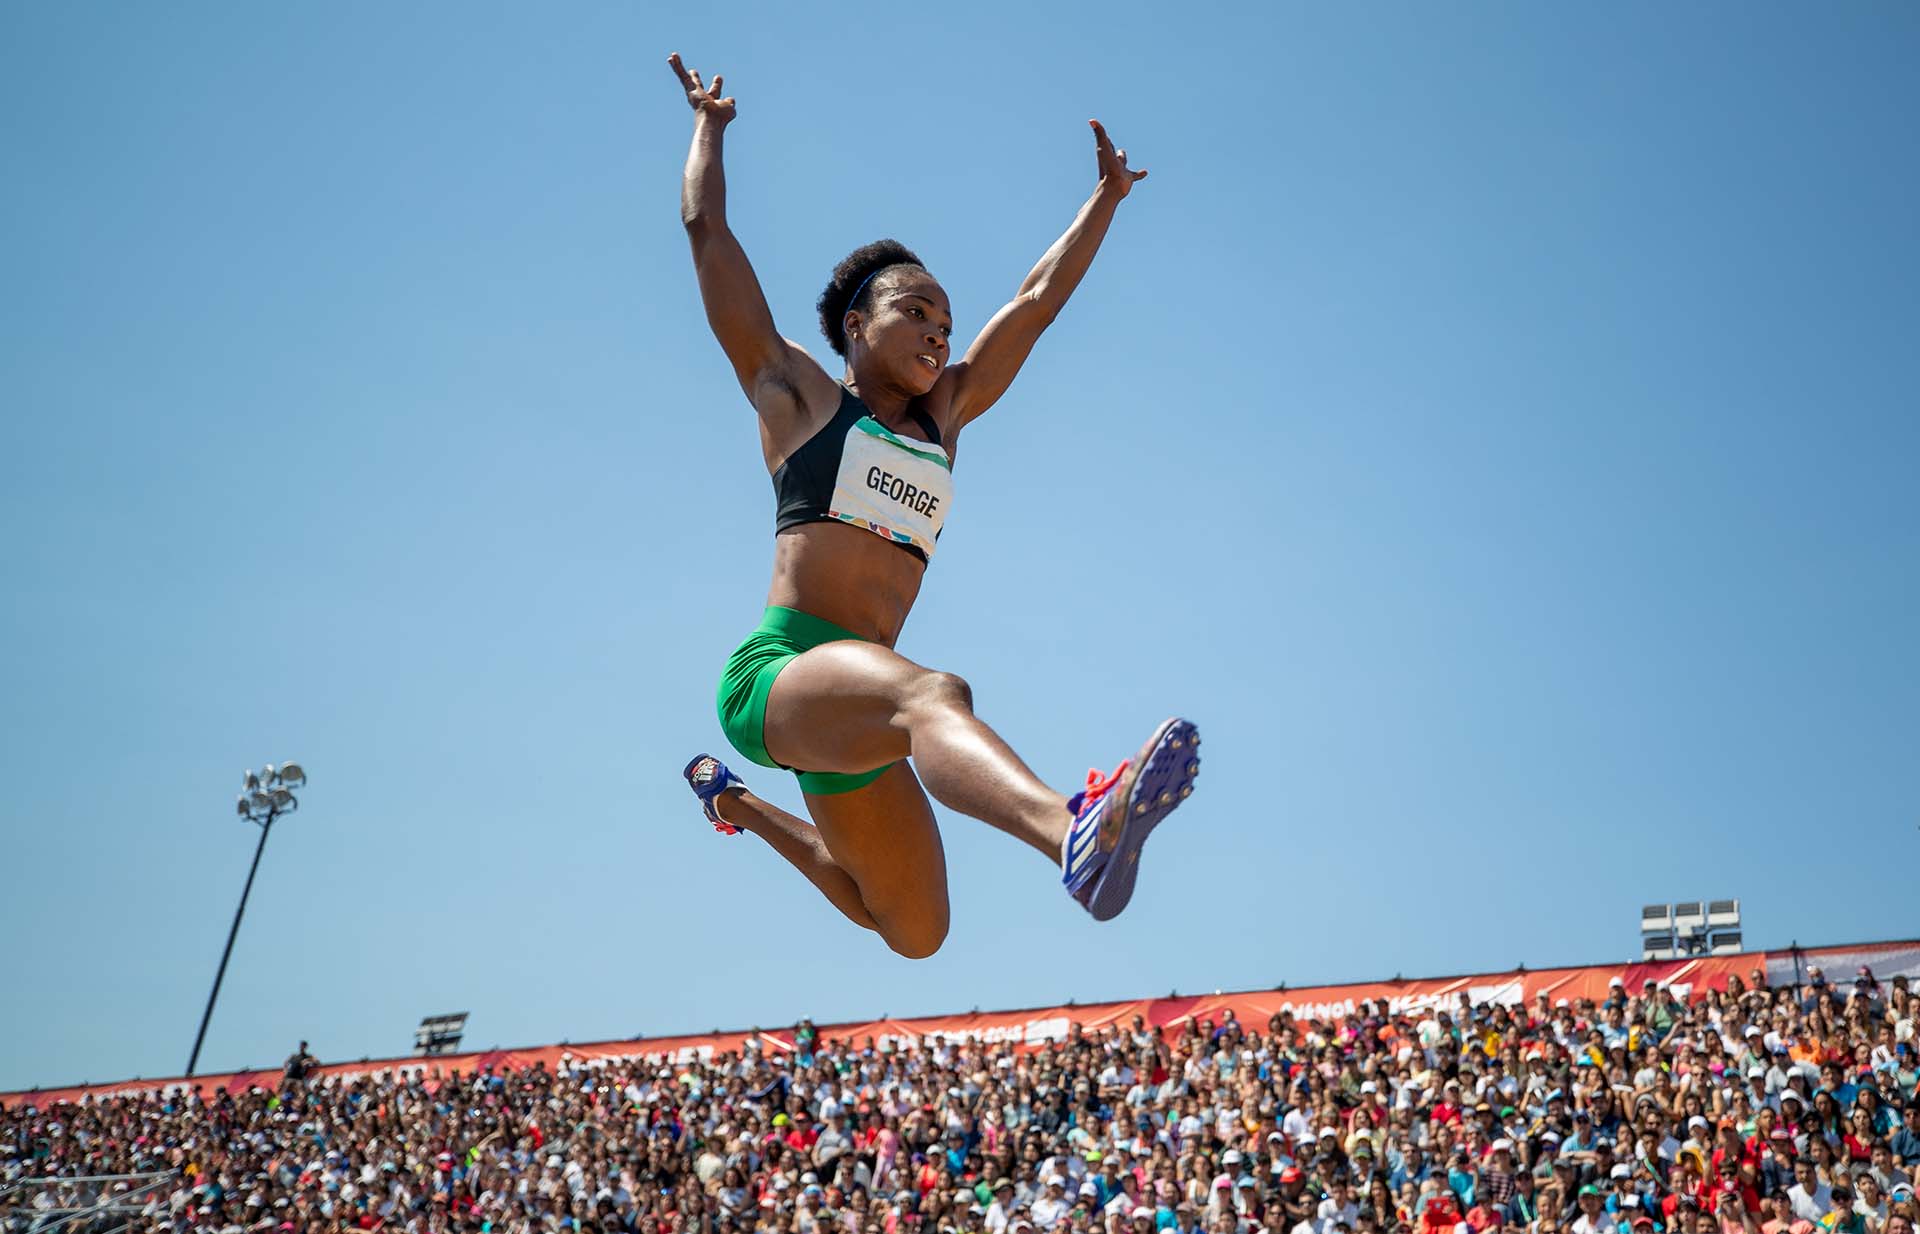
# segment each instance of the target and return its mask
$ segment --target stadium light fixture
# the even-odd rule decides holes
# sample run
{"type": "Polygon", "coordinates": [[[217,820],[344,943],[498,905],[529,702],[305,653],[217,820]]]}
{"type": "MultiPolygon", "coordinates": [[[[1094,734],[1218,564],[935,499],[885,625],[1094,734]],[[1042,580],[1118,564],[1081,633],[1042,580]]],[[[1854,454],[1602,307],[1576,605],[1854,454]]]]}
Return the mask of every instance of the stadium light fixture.
{"type": "Polygon", "coordinates": [[[1644,906],[1641,911],[1642,961],[1662,961],[1691,958],[1696,956],[1733,954],[1740,951],[1742,943],[1740,903],[1737,899],[1722,900],[1697,900],[1644,906]]]}
{"type": "Polygon", "coordinates": [[[186,1069],[185,1076],[192,1077],[198,1058],[237,935],[254,878],[272,825],[276,818],[296,810],[299,803],[289,788],[305,786],[305,774],[298,764],[286,763],[277,768],[269,763],[259,772],[248,770],[243,774],[243,790],[236,803],[237,815],[260,827],[260,836],[186,1069]],[[290,786],[287,773],[290,769],[297,777],[290,786]]]}
{"type": "Polygon", "coordinates": [[[438,1056],[456,1052],[463,1036],[464,1025],[469,1015],[466,1011],[424,1017],[416,1030],[414,1055],[419,1056],[438,1056]]]}

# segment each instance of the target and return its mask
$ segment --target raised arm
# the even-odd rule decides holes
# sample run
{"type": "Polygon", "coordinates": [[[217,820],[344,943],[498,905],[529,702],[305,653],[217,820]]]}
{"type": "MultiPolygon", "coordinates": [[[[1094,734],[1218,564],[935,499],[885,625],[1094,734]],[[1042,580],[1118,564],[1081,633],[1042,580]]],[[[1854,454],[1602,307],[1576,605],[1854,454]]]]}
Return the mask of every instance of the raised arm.
{"type": "Polygon", "coordinates": [[[1126,150],[1116,150],[1103,126],[1096,120],[1090,120],[1096,144],[1098,185],[1065,233],[1048,250],[1028,274],[1015,297],[991,318],[970,346],[964,359],[950,369],[954,386],[953,404],[957,423],[963,425],[988,409],[1004,394],[1042,332],[1053,322],[1087,271],[1102,242],[1119,204],[1148,171],[1128,169],[1126,150]]]}
{"type": "Polygon", "coordinates": [[[734,98],[722,96],[723,77],[718,74],[705,86],[697,72],[684,67],[677,52],[668,58],[696,115],[692,142],[684,174],[681,213],[690,243],[707,318],[750,401],[760,408],[764,385],[782,380],[790,357],[789,344],[779,335],[754,271],[726,221],[722,134],[737,112],[734,98]]]}

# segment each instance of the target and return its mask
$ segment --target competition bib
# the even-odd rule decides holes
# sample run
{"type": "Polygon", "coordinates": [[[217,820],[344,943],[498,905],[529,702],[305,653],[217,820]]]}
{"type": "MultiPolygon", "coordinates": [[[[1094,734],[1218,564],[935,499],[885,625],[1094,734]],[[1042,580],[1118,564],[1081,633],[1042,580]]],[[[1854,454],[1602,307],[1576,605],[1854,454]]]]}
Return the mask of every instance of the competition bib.
{"type": "Polygon", "coordinates": [[[870,417],[861,418],[847,431],[829,513],[835,519],[864,527],[895,542],[915,546],[930,560],[953,493],[950,459],[941,447],[895,434],[870,417]]]}

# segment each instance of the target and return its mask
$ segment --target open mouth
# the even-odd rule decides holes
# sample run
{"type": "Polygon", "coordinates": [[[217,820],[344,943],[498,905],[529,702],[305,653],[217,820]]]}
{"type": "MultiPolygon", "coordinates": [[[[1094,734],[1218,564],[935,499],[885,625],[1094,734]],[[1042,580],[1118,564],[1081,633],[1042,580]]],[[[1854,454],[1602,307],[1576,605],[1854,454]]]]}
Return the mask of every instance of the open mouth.
{"type": "Polygon", "coordinates": [[[936,372],[939,371],[939,363],[934,357],[927,353],[920,353],[915,357],[931,370],[936,372]]]}

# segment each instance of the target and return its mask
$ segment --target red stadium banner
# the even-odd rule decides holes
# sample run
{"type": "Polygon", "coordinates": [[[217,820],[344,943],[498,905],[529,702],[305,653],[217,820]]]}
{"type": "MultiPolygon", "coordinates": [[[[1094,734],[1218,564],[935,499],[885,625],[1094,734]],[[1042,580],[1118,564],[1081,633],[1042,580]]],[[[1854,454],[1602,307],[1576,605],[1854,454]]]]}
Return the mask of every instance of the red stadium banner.
{"type": "MultiPolygon", "coordinates": [[[[896,1045],[931,1037],[966,1038],[1023,1047],[1065,1038],[1075,1023],[1088,1030],[1129,1023],[1136,1014],[1153,1027],[1232,1016],[1262,1034],[1272,1016],[1286,1011],[1299,1021],[1343,1017],[1364,1001],[1385,999],[1395,1013],[1453,1006],[1463,992],[1471,1002],[1513,1004],[1545,995],[1549,1000],[1603,999],[1616,977],[1634,994],[1648,981],[1671,986],[1683,996],[1693,989],[1725,990],[1730,977],[1777,986],[1803,983],[1807,967],[1820,966],[1835,984],[1849,986],[1862,965],[1883,981],[1899,975],[1920,979],[1920,940],[1704,957],[1666,962],[1545,969],[1151,999],[941,1016],[817,1025],[819,1039],[896,1045]]],[[[564,1056],[585,1062],[639,1060],[671,1065],[742,1048],[754,1032],[737,1032],[531,1047],[425,1058],[408,1056],[320,1067],[318,1075],[346,1077],[422,1068],[432,1081],[450,1074],[495,1068],[520,1069],[541,1062],[553,1069],[564,1056]]],[[[284,1073],[278,1069],[0,1093],[0,1107],[38,1106],[159,1090],[201,1089],[204,1094],[278,1088],[284,1073]]],[[[761,1049],[773,1054],[793,1049],[792,1030],[757,1033],[761,1049]]]]}

